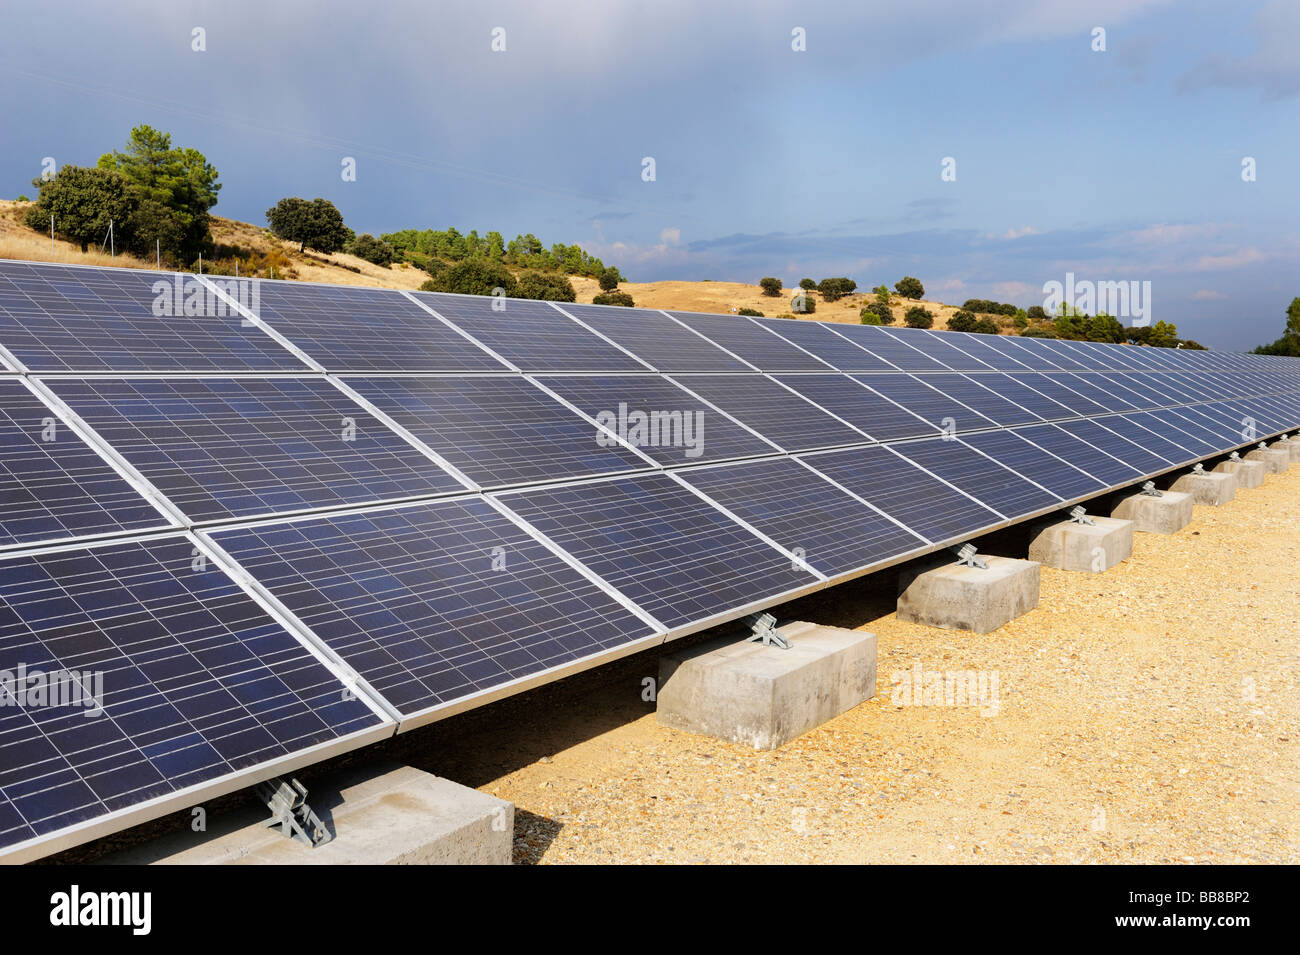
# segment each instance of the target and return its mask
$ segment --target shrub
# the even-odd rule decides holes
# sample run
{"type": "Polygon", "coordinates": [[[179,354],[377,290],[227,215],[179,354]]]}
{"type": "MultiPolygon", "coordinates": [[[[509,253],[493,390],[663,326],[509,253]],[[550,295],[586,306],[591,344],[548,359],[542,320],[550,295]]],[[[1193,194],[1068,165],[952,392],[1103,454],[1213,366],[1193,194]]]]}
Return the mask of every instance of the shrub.
{"type": "Polygon", "coordinates": [[[435,285],[434,291],[479,295],[491,295],[500,287],[508,297],[515,295],[518,282],[505,266],[484,260],[467,260],[453,264],[432,279],[435,285]]]}
{"type": "Polygon", "coordinates": [[[350,237],[340,212],[329,200],[318,198],[310,201],[296,197],[285,197],[265,213],[272,233],[280,238],[300,244],[300,252],[309,248],[326,254],[342,249],[350,237]]]}
{"type": "Polygon", "coordinates": [[[999,326],[989,318],[982,317],[975,322],[972,332],[982,334],[991,334],[995,335],[999,333],[999,326]]]}
{"type": "Polygon", "coordinates": [[[781,279],[773,277],[764,277],[759,282],[762,292],[765,296],[775,297],[781,293],[783,286],[781,279]]]}
{"type": "Polygon", "coordinates": [[[364,233],[355,237],[349,244],[346,251],[371,263],[385,267],[389,267],[394,259],[394,250],[388,243],[376,238],[372,235],[364,233]]]}
{"type": "Polygon", "coordinates": [[[919,306],[915,306],[908,309],[904,318],[906,324],[911,327],[916,328],[927,329],[933,327],[933,314],[927,309],[919,306]]]}
{"type": "Polygon", "coordinates": [[[846,277],[830,277],[822,280],[817,287],[822,296],[823,300],[830,302],[835,301],[853,292],[857,287],[855,281],[846,277]]]}
{"type": "Polygon", "coordinates": [[[964,308],[955,312],[948,320],[948,330],[956,332],[971,332],[975,330],[976,324],[976,316],[970,311],[964,308]]]}
{"type": "Polygon", "coordinates": [[[1050,328],[1034,326],[1026,329],[1021,333],[1021,337],[1047,338],[1054,339],[1056,338],[1055,332],[1050,328]]]}
{"type": "Polygon", "coordinates": [[[882,321],[879,315],[869,309],[864,307],[860,313],[860,324],[878,326],[882,325],[882,321]]]}
{"type": "Polygon", "coordinates": [[[791,299],[791,310],[797,314],[813,314],[816,309],[816,300],[806,291],[802,291],[791,299]]]}
{"type": "Polygon", "coordinates": [[[737,314],[742,316],[757,317],[764,317],[764,313],[758,310],[746,307],[738,308],[737,314]]]}
{"type": "Polygon", "coordinates": [[[806,291],[810,291],[816,289],[817,283],[810,278],[802,278],[799,283],[800,288],[806,291]]]}
{"type": "Polygon", "coordinates": [[[15,201],[22,202],[31,202],[28,196],[24,194],[20,194],[15,201]]]}
{"type": "Polygon", "coordinates": [[[593,297],[593,304],[629,307],[634,307],[634,302],[632,298],[628,293],[616,291],[612,291],[599,294],[593,297]]]}
{"type": "Polygon", "coordinates": [[[886,286],[882,284],[873,289],[876,302],[886,305],[890,304],[890,292],[886,286]]]}
{"type": "Polygon", "coordinates": [[[906,276],[895,284],[895,289],[899,294],[905,298],[916,300],[921,299],[924,295],[924,288],[920,280],[910,276],[906,276]]]}
{"type": "Polygon", "coordinates": [[[566,276],[560,273],[550,272],[529,271],[520,276],[515,294],[519,298],[550,301],[576,302],[576,294],[572,284],[566,276]]]}
{"type": "MultiPolygon", "coordinates": [[[[599,286],[603,292],[608,292],[612,291],[618,287],[620,276],[617,269],[610,268],[603,271],[599,277],[599,286]]],[[[574,299],[566,299],[570,302],[574,299]]]]}
{"type": "Polygon", "coordinates": [[[1046,312],[1042,306],[1031,306],[1026,313],[1028,319],[1035,320],[1046,320],[1047,318],[1046,312]]]}
{"type": "Polygon", "coordinates": [[[1014,316],[1014,323],[1017,328],[1022,329],[1028,326],[1029,320],[1027,313],[1024,309],[1017,309],[1014,316]]]}
{"type": "Polygon", "coordinates": [[[877,301],[870,303],[863,308],[860,313],[863,323],[888,325],[894,322],[894,314],[891,308],[886,304],[877,301]],[[878,321],[872,322],[868,322],[866,318],[868,314],[873,315],[878,321]]]}

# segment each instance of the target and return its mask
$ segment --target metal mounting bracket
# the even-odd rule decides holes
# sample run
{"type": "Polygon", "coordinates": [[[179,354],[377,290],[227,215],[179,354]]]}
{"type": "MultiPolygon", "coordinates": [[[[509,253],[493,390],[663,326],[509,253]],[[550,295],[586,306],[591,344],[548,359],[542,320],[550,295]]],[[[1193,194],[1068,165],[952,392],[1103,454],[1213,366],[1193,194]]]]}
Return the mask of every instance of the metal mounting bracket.
{"type": "Polygon", "coordinates": [[[1158,498],[1163,496],[1163,492],[1157,489],[1153,481],[1146,481],[1143,485],[1139,493],[1145,496],[1149,496],[1158,498]]]}
{"type": "Polygon", "coordinates": [[[1086,513],[1085,509],[1080,505],[1076,505],[1069,513],[1069,518],[1072,522],[1084,525],[1095,526],[1095,522],[1086,513]]]}
{"type": "Polygon", "coordinates": [[[1198,462],[1194,467],[1192,473],[1195,474],[1203,474],[1207,473],[1204,468],[1203,464],[1198,462]]]}
{"type": "Polygon", "coordinates": [[[276,828],[283,835],[313,848],[331,840],[330,834],[322,822],[306,802],[307,790],[300,782],[293,778],[278,777],[258,784],[256,788],[258,795],[266,804],[272,815],[266,823],[267,828],[276,828]]]}
{"type": "Polygon", "coordinates": [[[951,547],[951,551],[956,554],[958,564],[980,569],[987,570],[989,565],[978,555],[977,547],[969,542],[962,545],[951,547]]]}
{"type": "Polygon", "coordinates": [[[1240,461],[1241,459],[1238,451],[1234,451],[1230,453],[1229,459],[1233,461],[1240,461]]]}
{"type": "Polygon", "coordinates": [[[1260,450],[1268,450],[1267,442],[1260,441],[1256,447],[1260,450]]]}
{"type": "Polygon", "coordinates": [[[760,642],[765,646],[774,646],[781,649],[790,649],[792,644],[779,633],[776,628],[776,618],[771,614],[765,612],[750,615],[744,618],[744,622],[750,626],[753,632],[746,642],[760,642]]]}

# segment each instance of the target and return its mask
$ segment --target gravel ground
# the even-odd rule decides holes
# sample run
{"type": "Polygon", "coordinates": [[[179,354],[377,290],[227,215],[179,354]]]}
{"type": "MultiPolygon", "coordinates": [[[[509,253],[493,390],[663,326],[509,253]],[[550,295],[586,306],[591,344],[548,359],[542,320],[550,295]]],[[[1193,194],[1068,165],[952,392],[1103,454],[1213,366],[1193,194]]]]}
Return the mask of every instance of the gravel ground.
{"type": "Polygon", "coordinates": [[[893,581],[865,580],[782,607],[778,616],[870,630],[879,637],[879,696],[775,752],[763,752],[662,728],[639,696],[641,676],[654,674],[653,657],[637,658],[605,685],[588,687],[581,700],[535,700],[502,724],[439,743],[427,766],[514,802],[518,808],[517,863],[625,862],[1123,862],[1300,862],[1297,675],[1300,671],[1300,467],[1219,509],[1197,507],[1194,522],[1174,537],[1138,534],[1132,559],[1101,576],[1043,570],[1040,608],[987,636],[901,623],[891,611],[893,581]],[[919,664],[927,671],[972,670],[999,677],[996,716],[971,707],[894,705],[890,676],[919,664]]]}

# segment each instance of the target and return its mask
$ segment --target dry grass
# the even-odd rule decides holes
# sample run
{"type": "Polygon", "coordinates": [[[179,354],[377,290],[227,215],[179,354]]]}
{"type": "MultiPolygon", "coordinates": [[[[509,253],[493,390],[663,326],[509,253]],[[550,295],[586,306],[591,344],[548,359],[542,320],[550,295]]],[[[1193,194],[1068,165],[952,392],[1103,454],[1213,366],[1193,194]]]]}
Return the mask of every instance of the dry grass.
{"type": "MultiPolygon", "coordinates": [[[[416,290],[428,277],[425,272],[405,263],[385,268],[341,252],[326,256],[298,251],[297,247],[274,238],[261,226],[213,216],[212,231],[214,242],[261,253],[277,249],[293,263],[288,278],[318,283],[416,290]]],[[[766,317],[790,316],[792,296],[799,291],[796,285],[775,297],[764,296],[756,283],[664,281],[647,283],[625,283],[620,286],[640,307],[728,314],[745,307],[761,311],[766,317]]],[[[96,250],[84,253],[73,243],[55,239],[53,251],[48,237],[31,231],[22,221],[28,204],[0,199],[0,258],[57,262],[61,263],[153,269],[155,262],[126,255],[111,257],[96,250]]],[[[858,323],[861,309],[875,298],[869,291],[850,295],[836,302],[825,302],[817,292],[809,293],[816,302],[816,312],[808,317],[815,321],[858,323]]],[[[893,296],[894,327],[902,326],[905,311],[918,303],[934,312],[936,329],[944,329],[957,307],[934,301],[911,302],[893,296]]],[[[596,279],[570,276],[579,302],[590,302],[600,291],[596,279]]],[[[993,316],[1003,333],[1014,331],[1009,318],[993,316]]]]}

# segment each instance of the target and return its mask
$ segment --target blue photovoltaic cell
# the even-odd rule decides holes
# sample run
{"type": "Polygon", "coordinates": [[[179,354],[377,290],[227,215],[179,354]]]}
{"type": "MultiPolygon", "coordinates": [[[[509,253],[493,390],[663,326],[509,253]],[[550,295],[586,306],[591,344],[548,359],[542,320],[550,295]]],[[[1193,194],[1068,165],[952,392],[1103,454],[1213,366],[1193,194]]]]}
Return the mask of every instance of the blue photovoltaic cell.
{"type": "Polygon", "coordinates": [[[1028,426],[1018,430],[1018,434],[1042,448],[1058,456],[1095,477],[1105,485],[1118,487],[1138,479],[1142,473],[1063,429],[1070,422],[1061,426],[1053,425],[1028,426]]]}
{"type": "Polygon", "coordinates": [[[564,309],[661,372],[728,372],[751,371],[750,367],[660,311],[645,309],[563,303],[564,309]]]}
{"type": "Polygon", "coordinates": [[[1070,408],[1042,394],[1022,382],[1019,376],[1007,374],[978,375],[978,381],[986,387],[1044,420],[1057,420],[1067,418],[1078,417],[1078,413],[1070,408]]]}
{"type": "Polygon", "coordinates": [[[1114,363],[1106,361],[1086,348],[1080,347],[1085,343],[1066,340],[1048,340],[1055,351],[1063,356],[1060,362],[1063,366],[1068,367],[1095,370],[1103,370],[1114,367],[1114,363]]]}
{"type": "Polygon", "coordinates": [[[0,706],[0,845],[8,846],[277,759],[380,725],[382,721],[220,570],[210,564],[196,571],[188,538],[170,537],[147,542],[125,543],[0,559],[0,671],[86,674],[79,685],[88,686],[103,709],[91,717],[75,697],[63,697],[69,705],[0,706]]]}
{"type": "Polygon", "coordinates": [[[895,447],[896,451],[940,478],[959,488],[1007,517],[1016,517],[1059,504],[1060,498],[1036,486],[1001,464],[957,440],[945,440],[941,438],[901,444],[895,447]]]}
{"type": "MultiPolygon", "coordinates": [[[[1019,356],[1020,349],[1013,351],[1013,346],[1005,344],[1003,336],[977,333],[937,333],[933,334],[961,335],[954,340],[959,348],[975,357],[988,368],[1009,371],[1025,371],[1029,368],[1019,356]]],[[[977,370],[986,370],[982,366],[977,370]]]]}
{"type": "Polygon", "coordinates": [[[802,460],[933,543],[939,543],[968,535],[975,531],[1002,522],[1002,517],[991,509],[963,495],[938,479],[929,475],[904,458],[885,447],[877,446],[805,456],[802,460]]]}
{"type": "Polygon", "coordinates": [[[1139,373],[1111,373],[1100,376],[1103,381],[1103,387],[1109,388],[1139,409],[1147,409],[1165,406],[1171,402],[1167,394],[1156,390],[1143,380],[1139,373]]]}
{"type": "Polygon", "coordinates": [[[953,371],[989,371],[993,367],[974,354],[976,347],[970,344],[980,338],[992,337],[975,333],[938,332],[927,329],[908,329],[884,329],[885,334],[892,336],[913,346],[953,371]]]}
{"type": "Polygon", "coordinates": [[[1105,490],[1105,485],[1067,462],[1037,447],[1015,430],[986,432],[964,436],[964,441],[994,458],[1000,463],[1067,500],[1100,493],[1105,490]]]}
{"type": "Polygon", "coordinates": [[[396,290],[314,285],[281,281],[260,281],[258,316],[329,371],[368,372],[413,372],[506,371],[506,366],[396,290]]]}
{"type": "MultiPolygon", "coordinates": [[[[0,261],[0,342],[33,371],[249,371],[304,370],[305,365],[258,327],[249,324],[190,275],[132,270],[99,269],[0,261]]],[[[251,302],[251,292],[235,295],[251,302]]]]}
{"type": "MultiPolygon", "coordinates": [[[[1098,424],[1132,442],[1171,464],[1181,464],[1195,459],[1199,454],[1189,453],[1180,445],[1168,439],[1169,426],[1156,426],[1149,415],[1140,418],[1137,414],[1107,416],[1098,420],[1098,424]]],[[[1138,465],[1140,460],[1123,455],[1125,461],[1138,465]]]]}
{"type": "Polygon", "coordinates": [[[346,378],[349,385],[480,485],[495,487],[647,468],[652,466],[630,450],[609,440],[598,428],[526,380],[513,376],[482,378],[346,378]]]}
{"type": "Polygon", "coordinates": [[[557,488],[540,488],[501,496],[500,500],[667,627],[673,628],[708,619],[816,582],[817,577],[795,567],[791,557],[777,550],[669,477],[660,473],[557,488]]]}
{"type": "Polygon", "coordinates": [[[835,331],[902,371],[951,371],[947,366],[924,352],[919,341],[912,348],[911,339],[893,336],[878,326],[837,324],[835,331]]]}
{"type": "Polygon", "coordinates": [[[672,312],[675,318],[697,331],[713,342],[765,372],[832,371],[831,366],[769,331],[768,327],[744,316],[701,314],[685,312],[672,312]]]}
{"type": "Polygon", "coordinates": [[[650,627],[483,500],[465,499],[215,532],[214,539],[391,703],[407,716],[651,636],[650,627]]]}
{"type": "Polygon", "coordinates": [[[1028,373],[1014,376],[1021,382],[1068,408],[1077,416],[1091,416],[1105,413],[1107,409],[1093,400],[1074,390],[1067,384],[1069,376],[1052,374],[1028,373]]]}
{"type": "Polygon", "coordinates": [[[921,418],[863,386],[856,379],[842,375],[785,375],[778,378],[781,383],[793,389],[814,403],[870,435],[873,440],[886,441],[902,438],[928,436],[939,432],[939,426],[921,418]]]}
{"type": "Polygon", "coordinates": [[[1135,420],[1149,428],[1156,429],[1167,438],[1194,455],[1199,456],[1216,453],[1230,449],[1236,442],[1236,437],[1223,429],[1211,426],[1209,419],[1190,413],[1188,409],[1165,409],[1152,412],[1139,413],[1132,416],[1135,420]]]}
{"type": "Polygon", "coordinates": [[[0,546],[164,526],[170,523],[22,383],[15,380],[0,380],[0,546]]]}
{"type": "Polygon", "coordinates": [[[1088,398],[1108,411],[1124,412],[1136,409],[1140,403],[1137,397],[1117,387],[1112,386],[1107,376],[1094,373],[1082,372],[1054,376],[1060,383],[1088,398]]]}
{"type": "Polygon", "coordinates": [[[855,376],[857,380],[885,397],[901,405],[942,431],[945,427],[947,419],[954,421],[959,432],[985,429],[995,427],[995,423],[977,411],[962,405],[957,399],[928,384],[929,375],[916,376],[896,374],[891,375],[855,376]]]}
{"type": "Polygon", "coordinates": [[[844,337],[836,334],[831,326],[825,323],[802,320],[758,320],[760,324],[811,353],[841,371],[855,372],[894,371],[895,369],[882,359],[860,347],[844,337]]]}
{"type": "Polygon", "coordinates": [[[513,299],[500,300],[505,307],[493,310],[497,300],[490,296],[473,296],[417,292],[416,297],[478,341],[523,371],[554,372],[599,372],[648,371],[647,366],[545,302],[513,299]]]}
{"type": "Polygon", "coordinates": [[[540,376],[539,381],[591,417],[605,423],[644,453],[662,465],[682,465],[775,453],[777,448],[670,381],[656,375],[625,375],[621,376],[540,376]]]}
{"type": "Polygon", "coordinates": [[[1185,407],[1174,409],[1178,415],[1199,423],[1221,439],[1224,447],[1229,448],[1250,440],[1247,431],[1247,424],[1238,410],[1226,408],[1223,403],[1218,402],[1204,405],[1185,407]]]}
{"type": "Polygon", "coordinates": [[[1121,436],[1098,421],[1083,420],[1064,423],[1060,426],[1069,433],[1084,440],[1128,465],[1144,473],[1156,472],[1169,467],[1170,462],[1142,445],[1121,436]]]}
{"type": "Polygon", "coordinates": [[[1003,342],[1008,352],[1035,371],[1061,371],[1061,365],[1049,348],[1044,346],[1044,339],[1015,336],[1003,336],[1003,342]]]}
{"type": "Polygon", "coordinates": [[[960,403],[969,407],[1000,426],[1007,426],[1044,420],[1031,411],[1001,395],[995,389],[997,385],[993,376],[937,373],[924,375],[924,382],[960,403]]]}
{"type": "Polygon", "coordinates": [[[752,374],[728,376],[681,376],[675,381],[707,400],[785,450],[789,451],[869,442],[870,438],[839,421],[802,398],[764,376],[752,374]]]}
{"type": "Polygon", "coordinates": [[[465,490],[464,485],[325,380],[280,378],[118,379],[53,379],[47,382],[76,413],[192,520],[207,521],[465,490]]]}
{"type": "Polygon", "coordinates": [[[847,494],[790,457],[708,468],[680,471],[680,477],[789,550],[799,553],[810,566],[830,577],[866,567],[924,546],[926,542],[847,494]]]}

